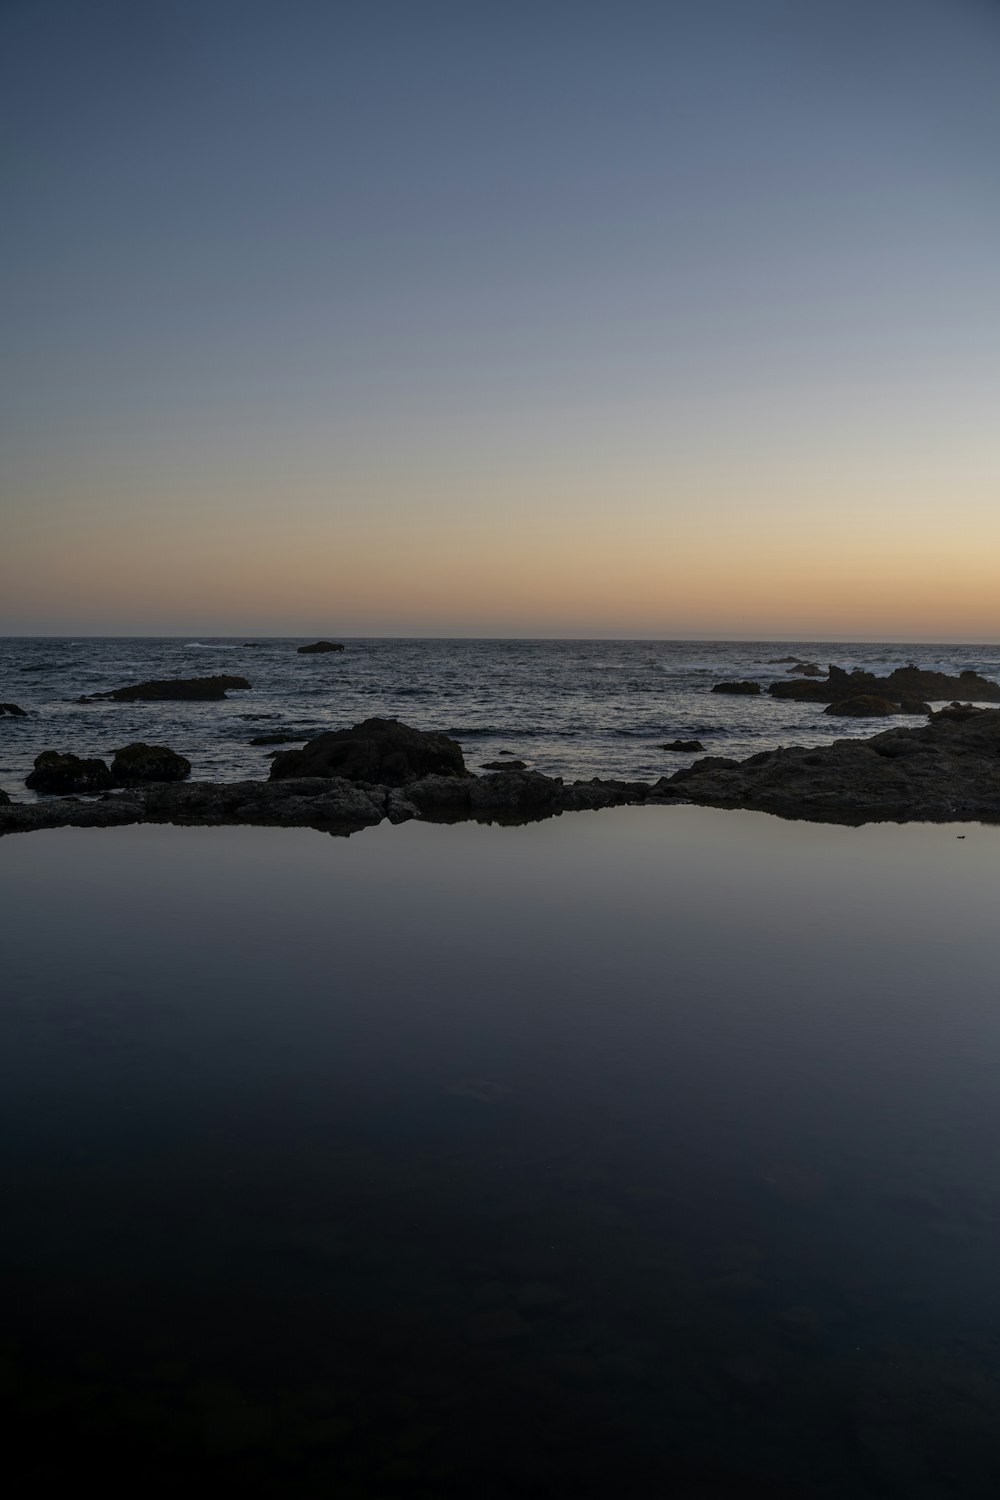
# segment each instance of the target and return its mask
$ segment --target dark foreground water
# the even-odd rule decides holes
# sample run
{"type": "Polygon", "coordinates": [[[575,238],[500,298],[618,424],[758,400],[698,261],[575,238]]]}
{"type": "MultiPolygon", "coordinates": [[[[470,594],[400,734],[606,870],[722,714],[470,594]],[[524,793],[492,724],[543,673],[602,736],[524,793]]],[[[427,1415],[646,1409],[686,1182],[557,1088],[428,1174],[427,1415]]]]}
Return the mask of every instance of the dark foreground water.
{"type": "Polygon", "coordinates": [[[377,715],[396,717],[420,729],[445,732],[458,740],[473,771],[505,750],[549,776],[654,778],[692,763],[696,755],[664,752],[663,741],[698,738],[708,753],[742,757],[790,743],[814,745],[914,721],[902,715],[882,722],[828,717],[820,704],[711,693],[715,682],[749,678],[765,685],[788,675],[787,657],[884,673],[909,662],[955,674],[969,667],[992,679],[1000,678],[1000,645],[744,642],[349,639],[342,653],[299,656],[297,639],[0,638],[0,702],[13,701],[27,711],[24,718],[0,718],[0,787],[14,797],[32,797],[23,784],[37,754],[52,749],[111,760],[116,749],[137,740],[166,745],[191,759],[194,778],[217,780],[267,777],[273,750],[250,742],[262,734],[285,734],[291,743],[377,715]],[[80,703],[79,698],[145,680],[219,674],[243,676],[252,686],[216,702],[80,703]]]}
{"type": "Polygon", "coordinates": [[[527,827],[387,825],[345,841],[302,830],[137,828],[39,833],[0,840],[0,903],[6,926],[0,1056],[3,1471],[21,1493],[173,1494],[196,1479],[220,1495],[519,1497],[990,1497],[1000,1484],[1000,1016],[996,932],[1000,829],[971,826],[821,827],[690,807],[570,815],[527,827]]]}

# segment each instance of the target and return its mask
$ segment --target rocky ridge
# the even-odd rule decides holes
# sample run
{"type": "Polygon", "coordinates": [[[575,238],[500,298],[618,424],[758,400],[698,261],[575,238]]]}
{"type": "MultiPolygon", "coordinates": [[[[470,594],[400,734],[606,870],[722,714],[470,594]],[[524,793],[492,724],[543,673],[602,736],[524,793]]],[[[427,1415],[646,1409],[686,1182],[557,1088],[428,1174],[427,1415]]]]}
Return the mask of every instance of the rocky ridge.
{"type": "MultiPolygon", "coordinates": [[[[449,758],[441,771],[411,762],[411,775],[394,765],[395,781],[366,780],[367,752],[350,767],[345,759],[336,768],[328,757],[321,774],[299,775],[284,772],[273,780],[230,783],[168,782],[134,785],[115,791],[97,787],[94,800],[65,797],[31,803],[0,803],[0,833],[61,826],[100,826],[144,822],[305,826],[345,833],[389,819],[525,821],[569,811],[648,803],[684,803],[768,811],[782,816],[841,823],[1000,819],[1000,711],[956,703],[931,715],[926,725],[890,729],[865,740],[839,740],[824,748],[791,747],[757,754],[742,762],[711,755],[653,783],[595,779],[570,783],[529,770],[508,769],[477,777],[449,758]]],[[[428,753],[439,756],[445,736],[426,736],[394,721],[369,720],[341,734],[340,745],[371,741],[383,724],[383,750],[398,743],[399,731],[433,742],[428,753]]],[[[331,739],[322,735],[296,756],[331,739]]]]}

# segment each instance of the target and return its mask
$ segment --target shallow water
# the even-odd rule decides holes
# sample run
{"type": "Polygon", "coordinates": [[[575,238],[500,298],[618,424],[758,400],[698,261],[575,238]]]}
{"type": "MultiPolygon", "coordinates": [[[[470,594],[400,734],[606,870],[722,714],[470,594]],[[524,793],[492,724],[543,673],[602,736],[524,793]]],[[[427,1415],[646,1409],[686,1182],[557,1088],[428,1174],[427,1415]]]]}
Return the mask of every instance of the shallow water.
{"type": "Polygon", "coordinates": [[[697,738],[709,753],[742,757],[788,743],[816,745],[914,720],[902,716],[879,722],[828,717],[819,704],[711,693],[718,681],[750,678],[764,685],[787,675],[786,657],[884,673],[909,662],[954,673],[970,667],[995,680],[1000,676],[1000,646],[733,642],[351,639],[340,654],[298,656],[295,639],[260,639],[251,647],[241,639],[0,638],[0,701],[14,701],[27,711],[27,718],[0,718],[0,787],[15,797],[32,797],[23,784],[36,755],[49,748],[110,760],[117,748],[136,740],[167,745],[191,759],[195,778],[222,780],[267,777],[270,748],[249,744],[258,734],[286,732],[301,739],[378,715],[396,717],[420,729],[446,732],[459,740],[473,771],[505,749],[546,774],[575,778],[596,776],[652,779],[690,764],[695,755],[662,751],[663,741],[697,738]],[[244,676],[253,686],[214,703],[78,703],[80,697],[144,680],[217,674],[244,676]]]}
{"type": "Polygon", "coordinates": [[[124,1480],[149,1495],[204,1472],[224,1494],[485,1496],[993,1496],[1000,1481],[999,1032],[995,930],[1000,829],[976,826],[824,827],[696,808],[648,808],[571,815],[524,827],[386,825],[345,840],[300,830],[140,828],[54,831],[0,840],[6,1002],[0,1019],[4,1314],[0,1360],[9,1423],[4,1466],[35,1485],[124,1480]]]}

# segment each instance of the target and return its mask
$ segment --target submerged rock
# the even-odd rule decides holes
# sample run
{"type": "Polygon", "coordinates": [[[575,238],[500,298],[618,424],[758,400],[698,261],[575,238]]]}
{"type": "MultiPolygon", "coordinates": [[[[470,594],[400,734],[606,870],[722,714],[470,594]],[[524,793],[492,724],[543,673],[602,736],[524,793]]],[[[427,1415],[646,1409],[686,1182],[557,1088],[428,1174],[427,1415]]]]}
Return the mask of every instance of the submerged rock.
{"type": "Polygon", "coordinates": [[[14,703],[0,703],[0,718],[5,717],[27,717],[26,711],[14,703]]]}
{"type": "Polygon", "coordinates": [[[255,736],[248,742],[253,746],[265,746],[292,743],[304,741],[307,736],[303,733],[292,734],[275,732],[255,736]]]}
{"type": "Polygon", "coordinates": [[[314,643],[301,646],[297,648],[297,654],[322,654],[332,652],[339,652],[345,649],[342,644],[322,640],[314,643]]]}
{"type": "Polygon", "coordinates": [[[223,699],[229,690],[250,690],[251,684],[242,676],[223,675],[186,679],[154,680],[130,685],[108,692],[81,697],[80,702],[101,701],[203,701],[223,699]]]}
{"type": "Polygon", "coordinates": [[[270,774],[272,780],[306,776],[319,777],[337,777],[389,786],[399,786],[427,775],[468,777],[460,745],[447,736],[416,730],[393,719],[370,718],[348,729],[326,733],[308,742],[302,749],[283,752],[276,756],[270,774]]]}
{"type": "Polygon", "coordinates": [[[110,769],[103,760],[96,758],[79,759],[76,755],[47,750],[34,759],[34,770],[25,778],[25,785],[38,792],[50,794],[82,793],[91,794],[108,789],[113,785],[113,779],[110,769]]]}
{"type": "Polygon", "coordinates": [[[761,691],[761,685],[757,682],[746,680],[735,680],[715,684],[710,690],[714,693],[741,695],[758,695],[761,691]]]}
{"type": "Polygon", "coordinates": [[[136,742],[116,751],[110,769],[113,780],[120,785],[151,782],[172,782],[182,780],[189,776],[191,769],[190,761],[167,747],[150,745],[142,742],[136,742]]]}

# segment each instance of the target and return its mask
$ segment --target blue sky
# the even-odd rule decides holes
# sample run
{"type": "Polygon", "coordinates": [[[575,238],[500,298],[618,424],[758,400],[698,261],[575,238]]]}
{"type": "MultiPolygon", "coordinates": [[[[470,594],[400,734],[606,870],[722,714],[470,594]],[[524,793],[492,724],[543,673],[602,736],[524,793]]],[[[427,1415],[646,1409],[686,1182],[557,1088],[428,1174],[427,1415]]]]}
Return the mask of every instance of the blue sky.
{"type": "Polygon", "coordinates": [[[971,0],[718,0],[713,4],[464,3],[8,3],[0,10],[0,105],[7,226],[0,251],[4,307],[2,630],[338,629],[345,632],[663,634],[995,634],[996,579],[981,557],[1000,542],[996,421],[1000,388],[1000,7],[971,0]]]}

